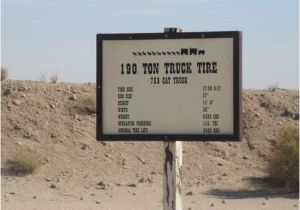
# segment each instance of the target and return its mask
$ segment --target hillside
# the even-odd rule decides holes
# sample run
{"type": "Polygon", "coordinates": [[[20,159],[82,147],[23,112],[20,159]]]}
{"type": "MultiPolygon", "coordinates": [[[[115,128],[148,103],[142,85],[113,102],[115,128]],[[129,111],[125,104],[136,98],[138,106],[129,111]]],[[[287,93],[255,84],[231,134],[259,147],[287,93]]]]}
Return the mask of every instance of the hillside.
{"type": "MultiPolygon", "coordinates": [[[[2,84],[1,103],[1,161],[2,209],[162,209],[162,158],[163,146],[162,142],[141,142],[137,141],[123,142],[99,142],[95,140],[96,128],[96,116],[94,112],[95,96],[95,84],[83,84],[61,83],[53,84],[42,82],[5,80],[2,84]],[[24,176],[11,171],[8,164],[18,150],[26,147],[36,150],[43,158],[43,165],[35,173],[24,176]]],[[[214,209],[264,209],[292,209],[296,209],[298,199],[285,199],[281,192],[264,184],[265,171],[273,144],[275,144],[279,129],[289,123],[298,125],[299,117],[299,91],[278,89],[270,90],[243,90],[242,111],[243,115],[242,126],[243,137],[241,142],[183,142],[183,190],[185,195],[184,200],[184,209],[201,209],[210,208],[214,202],[214,209]],[[254,203],[252,207],[243,204],[248,202],[254,203]]]]}

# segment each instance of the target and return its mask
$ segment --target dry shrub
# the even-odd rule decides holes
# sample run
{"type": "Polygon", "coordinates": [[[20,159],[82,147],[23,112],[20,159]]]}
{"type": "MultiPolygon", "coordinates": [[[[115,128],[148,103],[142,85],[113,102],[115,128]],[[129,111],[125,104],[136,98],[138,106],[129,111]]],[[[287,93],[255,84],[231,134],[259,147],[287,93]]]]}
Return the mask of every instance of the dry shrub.
{"type": "Polygon", "coordinates": [[[284,185],[290,190],[299,190],[299,127],[294,125],[288,125],[279,130],[279,135],[277,140],[277,144],[271,158],[270,164],[268,169],[271,180],[277,185],[284,185]]]}
{"type": "Polygon", "coordinates": [[[10,170],[12,170],[18,173],[22,173],[27,174],[32,173],[42,165],[42,159],[40,155],[35,151],[32,150],[28,148],[23,148],[18,151],[10,162],[11,166],[10,170]]]}
{"type": "Polygon", "coordinates": [[[51,74],[49,80],[50,78],[51,83],[57,83],[58,79],[58,77],[57,73],[53,73],[51,74]]]}
{"type": "Polygon", "coordinates": [[[2,67],[1,68],[1,81],[5,80],[6,78],[7,80],[8,74],[8,70],[6,68],[2,67]]]}
{"type": "Polygon", "coordinates": [[[73,111],[75,108],[75,111],[79,114],[85,115],[88,114],[96,114],[96,99],[94,95],[90,95],[92,96],[86,96],[79,98],[75,107],[73,107],[73,111]]]}

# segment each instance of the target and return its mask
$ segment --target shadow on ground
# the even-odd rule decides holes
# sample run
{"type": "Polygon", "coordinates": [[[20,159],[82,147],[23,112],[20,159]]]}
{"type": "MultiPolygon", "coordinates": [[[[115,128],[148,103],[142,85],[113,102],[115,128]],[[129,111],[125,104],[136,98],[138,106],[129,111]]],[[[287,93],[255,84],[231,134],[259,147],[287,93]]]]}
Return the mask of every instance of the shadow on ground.
{"type": "Polygon", "coordinates": [[[266,177],[249,177],[251,178],[246,178],[245,181],[247,181],[251,184],[252,188],[253,189],[240,189],[236,190],[228,189],[212,189],[205,193],[206,195],[210,195],[215,196],[226,199],[236,199],[257,198],[272,198],[279,197],[286,198],[299,199],[299,193],[297,192],[291,192],[289,191],[281,185],[274,183],[269,179],[266,177]]]}
{"type": "Polygon", "coordinates": [[[3,168],[1,166],[1,176],[17,176],[22,177],[20,176],[25,176],[30,173],[26,171],[25,171],[17,165],[14,161],[8,160],[3,168]]]}

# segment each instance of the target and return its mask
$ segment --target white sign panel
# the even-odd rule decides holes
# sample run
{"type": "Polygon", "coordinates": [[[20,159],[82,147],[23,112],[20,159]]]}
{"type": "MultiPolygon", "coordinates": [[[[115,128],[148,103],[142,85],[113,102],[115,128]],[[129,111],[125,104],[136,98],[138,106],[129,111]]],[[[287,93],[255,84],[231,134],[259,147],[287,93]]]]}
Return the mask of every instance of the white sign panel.
{"type": "Polygon", "coordinates": [[[111,35],[98,35],[97,57],[98,113],[97,125],[98,139],[112,140],[133,139],[167,140],[180,138],[180,140],[196,139],[203,140],[238,140],[239,135],[239,113],[240,101],[239,97],[240,77],[239,70],[240,63],[239,40],[239,32],[211,32],[209,33],[151,34],[111,35]]]}

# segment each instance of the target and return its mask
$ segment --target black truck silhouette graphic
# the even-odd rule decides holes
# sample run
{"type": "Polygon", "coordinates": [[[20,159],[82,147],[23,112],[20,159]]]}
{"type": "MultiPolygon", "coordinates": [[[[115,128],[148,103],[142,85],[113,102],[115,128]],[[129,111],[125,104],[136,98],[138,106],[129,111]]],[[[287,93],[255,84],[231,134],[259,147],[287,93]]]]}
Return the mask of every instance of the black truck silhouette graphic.
{"type": "Polygon", "coordinates": [[[197,48],[190,48],[190,55],[197,55],[197,48]]]}
{"type": "Polygon", "coordinates": [[[181,55],[188,55],[189,50],[187,49],[189,48],[181,48],[181,55]]]}

